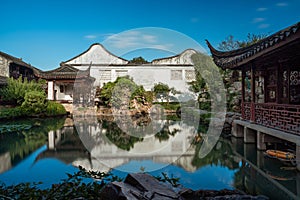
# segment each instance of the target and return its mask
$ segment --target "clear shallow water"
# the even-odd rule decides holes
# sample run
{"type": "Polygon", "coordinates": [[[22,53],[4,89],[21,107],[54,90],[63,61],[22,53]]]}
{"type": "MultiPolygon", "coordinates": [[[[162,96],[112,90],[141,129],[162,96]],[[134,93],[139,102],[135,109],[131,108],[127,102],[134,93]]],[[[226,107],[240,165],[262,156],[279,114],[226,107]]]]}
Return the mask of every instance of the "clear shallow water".
{"type": "MultiPolygon", "coordinates": [[[[201,159],[197,156],[202,142],[194,139],[196,135],[188,125],[179,121],[169,120],[160,121],[162,127],[166,127],[159,134],[147,137],[151,139],[138,140],[124,135],[124,131],[118,129],[116,124],[109,120],[102,119],[94,121],[85,119],[85,123],[78,123],[77,127],[63,125],[71,125],[64,119],[21,121],[13,123],[34,124],[33,128],[22,133],[12,133],[0,135],[0,181],[8,185],[26,182],[42,182],[41,188],[49,187],[54,183],[59,183],[62,179],[67,178],[66,173],[72,174],[77,171],[79,165],[89,169],[107,171],[113,166],[112,173],[124,178],[128,173],[145,171],[155,176],[161,175],[162,171],[172,177],[179,177],[182,186],[194,189],[232,189],[236,188],[252,194],[262,194],[279,199],[290,199],[299,197],[300,175],[294,170],[281,170],[282,163],[265,157],[261,152],[255,150],[255,145],[244,144],[241,140],[234,139],[230,140],[220,139],[207,156],[201,159]],[[139,152],[148,146],[162,144],[161,152],[152,152],[150,147],[150,154],[139,155],[139,152]],[[191,144],[185,148],[186,143],[191,144]],[[88,134],[82,136],[84,132],[88,134]]],[[[200,127],[202,131],[206,128],[200,127]]]]}

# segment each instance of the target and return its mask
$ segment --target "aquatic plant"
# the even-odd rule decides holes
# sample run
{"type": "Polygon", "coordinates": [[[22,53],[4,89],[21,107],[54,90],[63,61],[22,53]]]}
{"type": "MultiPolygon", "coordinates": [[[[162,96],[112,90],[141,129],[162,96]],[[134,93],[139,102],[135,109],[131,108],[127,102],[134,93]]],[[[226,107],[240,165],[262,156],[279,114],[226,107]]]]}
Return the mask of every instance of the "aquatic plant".
{"type": "Polygon", "coordinates": [[[0,134],[14,132],[20,132],[24,130],[29,130],[32,126],[33,125],[25,124],[12,124],[8,125],[0,125],[0,134]]]}

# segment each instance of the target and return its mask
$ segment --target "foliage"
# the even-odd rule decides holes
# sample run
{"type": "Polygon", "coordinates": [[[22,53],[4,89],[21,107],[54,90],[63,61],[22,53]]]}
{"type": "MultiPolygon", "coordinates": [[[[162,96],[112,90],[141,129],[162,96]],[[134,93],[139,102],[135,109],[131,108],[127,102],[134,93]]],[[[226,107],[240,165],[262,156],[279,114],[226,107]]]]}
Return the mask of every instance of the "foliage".
{"type": "Polygon", "coordinates": [[[220,139],[209,154],[204,157],[205,158],[200,158],[198,157],[202,144],[200,143],[196,145],[195,153],[192,161],[192,165],[198,168],[204,167],[208,165],[212,165],[226,167],[230,169],[238,169],[238,163],[235,162],[234,159],[232,151],[231,144],[223,139],[220,139]]]}
{"type": "Polygon", "coordinates": [[[153,99],[154,95],[152,91],[145,91],[143,95],[148,103],[152,103],[153,101],[153,99]]]}
{"type": "Polygon", "coordinates": [[[199,102],[199,108],[200,110],[211,111],[211,102],[209,101],[205,101],[207,102],[199,102]]]}
{"type": "Polygon", "coordinates": [[[1,109],[0,112],[0,118],[8,119],[27,116],[44,115],[50,116],[66,114],[66,112],[62,105],[52,102],[47,102],[46,97],[45,91],[43,90],[43,86],[45,83],[44,79],[38,82],[34,81],[27,81],[26,77],[24,81],[21,77],[17,79],[10,78],[8,81],[8,85],[0,90],[0,94],[3,99],[7,101],[12,101],[18,106],[13,108],[1,109]]]}
{"type": "Polygon", "coordinates": [[[64,179],[60,184],[52,184],[51,188],[45,189],[39,189],[38,185],[42,183],[36,183],[32,184],[28,183],[22,183],[17,185],[11,186],[0,185],[0,198],[9,199],[76,199],[74,198],[93,199],[99,196],[99,192],[108,182],[119,181],[119,182],[123,180],[116,176],[115,176],[110,173],[87,171],[83,168],[79,166],[79,171],[73,174],[67,174],[68,178],[64,179]],[[90,182],[86,183],[84,181],[85,178],[89,178],[90,182]]]}
{"type": "Polygon", "coordinates": [[[256,43],[262,39],[268,36],[266,35],[268,34],[252,34],[248,33],[247,36],[246,40],[235,40],[233,36],[231,35],[230,35],[223,41],[219,44],[218,49],[222,50],[223,51],[229,51],[237,49],[246,47],[256,43]]]}
{"type": "Polygon", "coordinates": [[[205,110],[210,111],[212,107],[216,109],[222,109],[222,105],[226,100],[222,85],[223,85],[222,76],[221,78],[219,69],[214,63],[211,57],[200,53],[199,53],[192,56],[193,62],[196,64],[194,65],[196,76],[196,81],[190,83],[190,90],[198,94],[198,99],[200,108],[205,110]],[[203,101],[205,103],[199,103],[203,101]]]}
{"type": "Polygon", "coordinates": [[[37,114],[38,114],[42,113],[46,111],[47,104],[46,103],[46,95],[44,91],[29,91],[25,94],[24,101],[21,106],[22,109],[26,111],[26,113],[37,114]]]}
{"type": "Polygon", "coordinates": [[[43,119],[31,118],[6,121],[6,122],[1,121],[0,125],[0,129],[2,133],[0,136],[1,137],[0,142],[0,152],[9,152],[13,163],[19,162],[21,157],[22,159],[34,151],[38,148],[44,145],[47,140],[48,131],[52,130],[54,131],[62,128],[65,122],[65,118],[51,118],[43,119]]]}
{"type": "Polygon", "coordinates": [[[171,175],[171,179],[166,173],[162,172],[162,176],[164,177],[158,176],[154,177],[159,181],[162,182],[166,182],[170,183],[173,187],[177,187],[181,184],[179,184],[179,179],[181,178],[174,178],[173,174],[171,175]]]}
{"type": "MultiPolygon", "coordinates": [[[[247,38],[244,40],[235,40],[233,36],[231,35],[229,36],[223,41],[219,44],[218,48],[223,51],[229,51],[250,46],[267,37],[267,34],[252,34],[248,33],[247,38]]],[[[235,106],[233,100],[238,95],[237,93],[233,94],[230,93],[233,91],[229,91],[229,89],[231,85],[234,80],[234,78],[238,78],[231,75],[233,74],[232,70],[227,69],[225,70],[220,70],[221,74],[222,74],[224,83],[227,90],[227,97],[228,95],[227,103],[227,107],[229,111],[233,111],[233,107],[235,106]]]]}
{"type": "Polygon", "coordinates": [[[138,86],[128,77],[119,77],[116,81],[112,94],[111,102],[112,106],[116,108],[121,108],[119,107],[124,106],[123,104],[129,105],[129,101],[136,95],[141,92],[141,89],[144,90],[138,86]]]}
{"type": "Polygon", "coordinates": [[[124,102],[125,104],[125,101],[128,105],[130,100],[135,99],[139,102],[143,102],[145,98],[148,103],[152,103],[153,95],[150,93],[145,91],[145,89],[141,86],[137,85],[129,76],[124,76],[126,77],[118,77],[115,82],[110,82],[106,83],[103,87],[96,92],[96,97],[99,98],[101,104],[109,107],[113,106],[117,108],[121,107],[124,102]]]}
{"type": "Polygon", "coordinates": [[[47,116],[51,116],[64,115],[66,114],[66,110],[64,106],[56,102],[50,101],[48,101],[47,104],[46,110],[45,112],[47,116]]]}
{"type": "MultiPolygon", "coordinates": [[[[113,182],[119,182],[123,181],[123,179],[110,173],[106,173],[97,171],[88,171],[79,165],[79,171],[72,174],[67,174],[68,178],[64,179],[61,183],[57,184],[53,184],[50,188],[44,189],[39,189],[38,187],[41,182],[32,184],[28,183],[23,183],[16,185],[8,186],[3,185],[5,184],[0,185],[0,199],[43,199],[47,200],[50,199],[94,199],[98,197],[100,192],[108,183],[113,182]],[[89,180],[86,184],[85,180],[89,180]]],[[[162,176],[158,176],[154,177],[161,182],[166,182],[170,183],[174,187],[179,187],[179,178],[175,178],[172,173],[171,178],[166,173],[162,173],[162,176]]]]}
{"type": "Polygon", "coordinates": [[[154,103],[157,104],[161,105],[165,110],[178,110],[176,109],[180,108],[181,104],[178,102],[169,102],[171,103],[163,102],[158,102],[154,103]]]}
{"type": "Polygon", "coordinates": [[[168,85],[163,83],[156,83],[154,86],[153,90],[155,94],[162,94],[169,93],[171,91],[168,85]]]}
{"type": "Polygon", "coordinates": [[[0,125],[0,134],[4,133],[17,132],[22,132],[23,130],[27,130],[31,128],[33,126],[26,124],[16,124],[14,125],[0,125]]]}
{"type": "Polygon", "coordinates": [[[18,107],[10,108],[4,108],[0,109],[0,119],[9,119],[21,117],[26,115],[25,111],[19,106],[18,107]]]}
{"type": "Polygon", "coordinates": [[[107,121],[103,121],[102,124],[102,128],[107,130],[107,132],[105,134],[106,137],[114,144],[119,148],[129,151],[132,147],[133,148],[135,143],[141,141],[143,141],[143,138],[135,137],[128,134],[121,129],[119,127],[115,122],[107,121]]]}
{"type": "Polygon", "coordinates": [[[167,99],[168,104],[170,100],[170,93],[175,94],[173,95],[178,94],[180,93],[174,89],[176,88],[171,88],[166,84],[159,82],[160,83],[156,83],[153,88],[154,96],[155,94],[156,98],[158,98],[163,97],[161,98],[167,99]]]}
{"type": "Polygon", "coordinates": [[[240,48],[239,42],[233,39],[235,38],[231,35],[229,35],[226,39],[219,44],[218,49],[222,50],[223,51],[227,51],[234,50],[240,48]]]}
{"type": "Polygon", "coordinates": [[[142,57],[140,56],[141,57],[136,57],[129,61],[129,64],[145,64],[150,63],[142,57]]]}
{"type": "Polygon", "coordinates": [[[172,131],[171,132],[169,128],[170,124],[168,120],[167,122],[160,131],[155,134],[155,138],[158,138],[160,142],[162,141],[166,141],[168,140],[170,136],[175,136],[177,132],[181,131],[179,129],[175,129],[172,131]]]}
{"type": "Polygon", "coordinates": [[[110,100],[112,96],[112,94],[115,84],[115,82],[109,82],[105,84],[101,89],[99,88],[96,93],[96,97],[99,98],[100,102],[100,104],[102,104],[106,106],[110,106],[110,100]]]}
{"type": "Polygon", "coordinates": [[[1,89],[0,91],[0,95],[3,99],[3,100],[12,102],[13,103],[16,105],[20,105],[24,102],[25,94],[30,91],[37,91],[42,92],[43,90],[43,88],[42,88],[45,83],[45,80],[41,80],[37,82],[33,80],[34,81],[27,81],[27,79],[25,77],[24,80],[21,76],[17,79],[9,78],[8,81],[7,86],[1,89]]]}

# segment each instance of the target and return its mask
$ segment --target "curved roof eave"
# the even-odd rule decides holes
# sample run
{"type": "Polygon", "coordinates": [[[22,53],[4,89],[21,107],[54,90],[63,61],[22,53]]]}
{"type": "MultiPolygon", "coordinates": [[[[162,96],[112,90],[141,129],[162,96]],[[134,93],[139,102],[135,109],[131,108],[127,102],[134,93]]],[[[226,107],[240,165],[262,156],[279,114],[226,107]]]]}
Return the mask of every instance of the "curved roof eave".
{"type": "Polygon", "coordinates": [[[218,66],[224,69],[229,68],[236,68],[245,63],[256,58],[261,55],[270,51],[271,47],[279,47],[285,45],[285,43],[290,43],[296,40],[300,40],[300,22],[295,24],[277,32],[259,41],[258,42],[247,47],[242,48],[230,51],[220,51],[216,49],[212,46],[208,40],[205,40],[211,52],[215,62],[218,66]]]}

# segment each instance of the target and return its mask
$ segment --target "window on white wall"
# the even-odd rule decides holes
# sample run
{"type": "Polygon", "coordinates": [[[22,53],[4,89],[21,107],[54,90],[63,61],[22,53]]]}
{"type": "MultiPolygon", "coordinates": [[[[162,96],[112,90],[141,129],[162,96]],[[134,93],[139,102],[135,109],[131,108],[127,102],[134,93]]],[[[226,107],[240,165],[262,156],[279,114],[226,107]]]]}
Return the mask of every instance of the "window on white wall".
{"type": "Polygon", "coordinates": [[[60,85],[60,93],[63,93],[64,91],[64,86],[62,85],[60,85]]]}
{"type": "Polygon", "coordinates": [[[194,70],[186,70],[185,73],[185,79],[188,81],[192,81],[196,79],[195,72],[194,70]]]}
{"type": "Polygon", "coordinates": [[[118,77],[122,77],[127,75],[128,71],[129,70],[116,70],[116,76],[118,77]]]}
{"type": "Polygon", "coordinates": [[[110,81],[111,79],[111,70],[100,70],[100,80],[106,80],[110,81]]]}
{"type": "Polygon", "coordinates": [[[171,70],[171,80],[182,80],[182,70],[171,70]]]}

